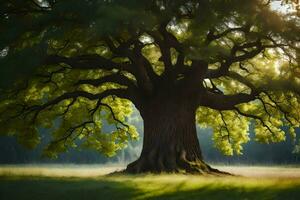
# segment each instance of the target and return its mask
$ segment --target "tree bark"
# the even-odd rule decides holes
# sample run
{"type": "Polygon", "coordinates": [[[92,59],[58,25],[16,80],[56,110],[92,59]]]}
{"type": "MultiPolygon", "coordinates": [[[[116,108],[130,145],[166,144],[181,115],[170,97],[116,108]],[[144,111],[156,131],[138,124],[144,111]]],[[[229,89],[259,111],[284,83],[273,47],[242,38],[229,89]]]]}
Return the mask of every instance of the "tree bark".
{"type": "Polygon", "coordinates": [[[125,172],[132,173],[142,173],[146,172],[157,173],[165,172],[174,173],[198,173],[202,174],[209,173],[219,173],[219,171],[210,167],[209,165],[204,162],[201,151],[196,132],[195,115],[196,106],[192,103],[193,101],[188,98],[181,100],[165,95],[164,97],[158,98],[150,103],[148,103],[145,109],[141,110],[141,115],[144,121],[144,133],[143,148],[139,159],[128,165],[125,172]]]}

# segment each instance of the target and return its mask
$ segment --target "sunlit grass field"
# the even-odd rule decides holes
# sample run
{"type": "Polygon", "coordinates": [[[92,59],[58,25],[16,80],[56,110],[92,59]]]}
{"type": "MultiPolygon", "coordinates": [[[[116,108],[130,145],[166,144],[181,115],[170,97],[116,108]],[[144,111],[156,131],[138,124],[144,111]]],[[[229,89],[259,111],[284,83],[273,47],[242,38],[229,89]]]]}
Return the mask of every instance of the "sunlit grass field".
{"type": "Polygon", "coordinates": [[[206,200],[223,199],[236,200],[234,199],[253,200],[260,199],[267,200],[269,199],[300,200],[300,168],[294,167],[240,167],[217,166],[217,168],[236,174],[238,176],[230,177],[223,177],[180,175],[169,174],[155,175],[146,174],[140,175],[106,175],[111,172],[122,169],[122,166],[77,165],[42,165],[8,166],[0,166],[0,200],[12,200],[16,199],[29,200],[55,200],[62,199],[66,200],[89,199],[111,199],[115,200],[122,199],[202,199],[206,200]]]}

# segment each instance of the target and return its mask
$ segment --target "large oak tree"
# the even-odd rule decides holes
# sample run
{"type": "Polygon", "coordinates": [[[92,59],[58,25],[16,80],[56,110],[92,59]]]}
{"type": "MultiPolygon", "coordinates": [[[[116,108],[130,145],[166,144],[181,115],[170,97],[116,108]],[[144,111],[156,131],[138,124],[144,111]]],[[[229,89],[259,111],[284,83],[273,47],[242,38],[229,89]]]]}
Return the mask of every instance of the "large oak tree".
{"type": "Polygon", "coordinates": [[[118,150],[126,146],[128,139],[138,138],[135,128],[126,122],[134,104],[141,114],[144,124],[143,148],[139,159],[128,165],[126,171],[131,173],[148,172],[160,172],[215,173],[219,172],[204,163],[196,133],[196,123],[201,126],[214,128],[213,139],[217,148],[229,155],[242,153],[242,145],[248,141],[248,128],[250,123],[254,124],[257,140],[268,143],[285,140],[285,132],[281,129],[288,125],[290,134],[295,135],[295,129],[300,124],[300,87],[299,48],[300,31],[299,16],[297,1],[229,0],[86,0],[79,1],[63,0],[8,0],[1,3],[0,10],[1,87],[0,122],[1,134],[16,135],[20,142],[29,147],[34,147],[40,140],[38,130],[43,127],[51,129],[53,139],[45,149],[45,155],[53,156],[72,147],[91,147],[107,155],[112,155],[118,150]],[[105,132],[103,126],[115,125],[114,132],[105,132]]]}

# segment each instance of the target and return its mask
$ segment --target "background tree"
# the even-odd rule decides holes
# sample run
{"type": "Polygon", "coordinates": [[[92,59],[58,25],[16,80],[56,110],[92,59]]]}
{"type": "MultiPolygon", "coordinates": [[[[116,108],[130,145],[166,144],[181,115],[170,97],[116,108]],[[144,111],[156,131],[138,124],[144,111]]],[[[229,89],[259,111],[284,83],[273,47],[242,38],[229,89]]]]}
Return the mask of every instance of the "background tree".
{"type": "Polygon", "coordinates": [[[143,149],[139,159],[128,165],[126,171],[131,173],[148,172],[158,172],[219,173],[203,161],[199,144],[197,139],[195,119],[202,126],[212,127],[214,131],[213,139],[217,147],[226,154],[241,153],[243,144],[249,140],[248,133],[249,122],[254,121],[256,139],[267,143],[285,140],[285,133],[281,127],[290,126],[290,134],[295,135],[294,128],[299,126],[299,77],[299,18],[296,1],[284,1],[285,9],[280,12],[271,9],[277,1],[250,0],[241,2],[237,0],[200,0],[165,0],[147,1],[125,0],[72,1],[68,0],[28,1],[15,0],[1,3],[1,56],[2,73],[11,81],[3,79],[2,84],[4,89],[1,94],[0,119],[2,133],[16,135],[21,143],[33,148],[39,142],[38,127],[52,128],[52,140],[44,151],[46,155],[53,156],[72,147],[80,146],[94,148],[109,156],[125,146],[129,138],[137,138],[137,134],[133,126],[125,122],[130,113],[133,103],[139,111],[144,121],[143,149]],[[105,133],[102,129],[103,124],[115,124],[115,130],[105,133]]]}

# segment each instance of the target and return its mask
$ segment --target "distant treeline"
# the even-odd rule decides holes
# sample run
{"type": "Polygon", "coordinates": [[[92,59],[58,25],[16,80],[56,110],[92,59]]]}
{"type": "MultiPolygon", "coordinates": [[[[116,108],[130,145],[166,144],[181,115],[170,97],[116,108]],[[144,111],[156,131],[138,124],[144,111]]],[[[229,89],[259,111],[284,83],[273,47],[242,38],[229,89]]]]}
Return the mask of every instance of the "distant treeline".
{"type": "MultiPolygon", "coordinates": [[[[50,139],[49,133],[45,130],[41,131],[42,141],[40,145],[35,150],[27,150],[18,144],[15,138],[11,137],[0,137],[0,164],[35,163],[111,163],[118,163],[125,164],[137,159],[140,153],[142,145],[142,133],[139,141],[130,142],[127,148],[121,151],[115,157],[108,158],[93,150],[79,149],[71,149],[67,152],[59,155],[57,159],[52,160],[48,158],[42,158],[41,153],[43,148],[50,139]]],[[[300,164],[300,154],[293,154],[294,143],[290,136],[287,133],[286,141],[273,144],[260,144],[253,139],[254,137],[252,130],[250,134],[251,141],[244,145],[243,155],[237,156],[225,156],[221,153],[213,146],[212,135],[212,131],[208,129],[204,130],[199,128],[198,132],[198,136],[201,146],[204,158],[210,163],[239,164],[300,164]]],[[[141,133],[143,129],[140,122],[137,125],[139,132],[141,133]]]]}
{"type": "Polygon", "coordinates": [[[208,131],[207,133],[198,135],[203,150],[203,154],[206,161],[213,163],[236,164],[251,164],[255,165],[264,164],[300,164],[300,155],[293,152],[295,143],[289,134],[286,134],[286,140],[282,142],[276,143],[264,144],[255,141],[254,137],[254,133],[252,130],[250,133],[250,141],[243,146],[243,155],[225,156],[220,153],[217,149],[213,147],[213,141],[211,140],[212,132],[208,131]]]}

